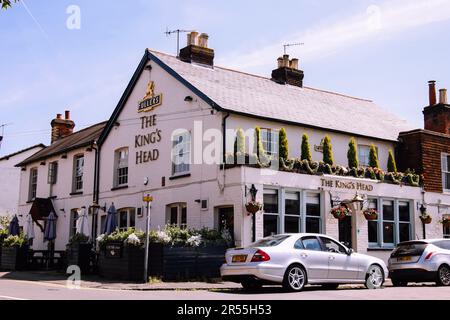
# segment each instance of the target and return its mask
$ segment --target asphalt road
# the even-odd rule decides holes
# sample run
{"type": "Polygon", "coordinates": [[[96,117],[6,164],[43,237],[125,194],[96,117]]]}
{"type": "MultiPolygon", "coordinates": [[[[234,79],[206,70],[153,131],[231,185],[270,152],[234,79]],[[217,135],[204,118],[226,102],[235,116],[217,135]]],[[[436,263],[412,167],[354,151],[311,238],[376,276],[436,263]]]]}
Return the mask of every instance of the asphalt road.
{"type": "Polygon", "coordinates": [[[120,290],[96,289],[90,288],[70,289],[63,285],[34,282],[28,281],[0,279],[0,300],[232,300],[327,300],[402,300],[427,299],[432,300],[443,299],[450,300],[450,287],[437,287],[433,285],[410,286],[405,288],[398,288],[388,287],[377,290],[367,290],[362,287],[354,288],[343,288],[336,290],[324,290],[319,287],[308,287],[301,293],[286,293],[277,287],[267,287],[257,292],[251,293],[246,293],[239,289],[232,290],[212,291],[199,290],[191,291],[142,291],[120,290]]]}

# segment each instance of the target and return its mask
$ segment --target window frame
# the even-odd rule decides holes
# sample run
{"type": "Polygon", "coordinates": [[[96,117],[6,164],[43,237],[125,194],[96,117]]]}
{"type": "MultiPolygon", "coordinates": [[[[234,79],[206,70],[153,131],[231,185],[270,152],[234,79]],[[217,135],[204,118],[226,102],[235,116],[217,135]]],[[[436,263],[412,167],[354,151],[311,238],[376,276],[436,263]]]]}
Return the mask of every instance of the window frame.
{"type": "Polygon", "coordinates": [[[180,202],[178,203],[173,203],[166,206],[166,223],[170,225],[175,225],[183,229],[187,229],[188,228],[187,209],[187,202],[180,202]],[[176,223],[172,223],[171,210],[176,207],[177,212],[176,223]],[[185,220],[183,224],[183,222],[184,218],[185,220]]]}
{"type": "Polygon", "coordinates": [[[29,180],[28,201],[33,201],[36,199],[37,195],[38,174],[38,168],[36,167],[34,167],[30,169],[29,180]]]}
{"type": "Polygon", "coordinates": [[[115,149],[114,156],[114,187],[123,187],[128,185],[129,177],[129,148],[127,147],[123,147],[116,150],[115,149]],[[126,155],[126,162],[125,164],[121,163],[122,155],[123,151],[126,155]],[[126,171],[125,173],[121,172],[121,170],[126,171]]]}
{"type": "MultiPolygon", "coordinates": [[[[370,162],[370,151],[371,145],[361,144],[357,144],[357,152],[359,165],[363,167],[368,167],[370,162]],[[367,161],[362,161],[361,156],[361,150],[365,150],[367,148],[368,153],[367,154],[367,161]]],[[[377,157],[379,154],[379,150],[377,146],[375,146],[377,157]]]]}
{"type": "Polygon", "coordinates": [[[268,215],[273,216],[277,216],[277,234],[282,234],[286,233],[285,231],[286,217],[298,217],[299,221],[299,233],[306,233],[306,219],[311,218],[319,220],[319,233],[324,233],[325,229],[324,224],[324,208],[322,194],[320,191],[312,190],[289,188],[284,188],[282,187],[276,188],[272,186],[264,186],[263,193],[270,190],[278,192],[278,213],[270,212],[266,212],[263,205],[263,231],[264,229],[264,216],[268,215]],[[286,202],[286,193],[294,193],[294,192],[298,194],[300,203],[299,208],[299,215],[287,214],[285,206],[286,202]],[[314,194],[318,197],[319,205],[319,215],[317,216],[307,215],[307,196],[310,194],[314,194]]]}
{"type": "Polygon", "coordinates": [[[443,225],[443,238],[446,239],[450,239],[450,226],[447,226],[443,225]]]}
{"type": "Polygon", "coordinates": [[[171,141],[172,139],[171,162],[172,168],[171,172],[173,177],[189,174],[191,169],[191,159],[192,137],[190,131],[184,131],[173,135],[171,141]],[[184,137],[184,141],[187,137],[187,140],[182,142],[177,141],[180,137],[184,137]],[[183,170],[177,170],[179,165],[182,169],[184,165],[185,166],[183,170]],[[180,149],[185,150],[180,157],[180,149]],[[179,164],[177,160],[181,160],[179,164]],[[187,157],[189,159],[184,159],[187,157]]]}
{"type": "Polygon", "coordinates": [[[54,185],[57,183],[58,167],[58,161],[53,161],[49,163],[48,170],[47,183],[50,185],[54,185]]]}
{"type": "Polygon", "coordinates": [[[279,130],[268,128],[260,128],[260,134],[261,142],[265,151],[267,155],[271,156],[275,156],[278,155],[279,151],[279,130]],[[270,140],[266,138],[270,136],[270,140]],[[268,146],[270,146],[270,151],[268,147],[268,146]]]}
{"type": "Polygon", "coordinates": [[[79,210],[81,209],[76,208],[70,210],[69,227],[69,237],[71,237],[75,235],[76,234],[77,222],[77,221],[79,217],[79,210]]]}
{"type": "Polygon", "coordinates": [[[441,153],[441,164],[442,184],[442,188],[444,193],[450,193],[450,189],[446,189],[446,184],[448,183],[450,187],[450,154],[446,153],[441,153]]]}
{"type": "Polygon", "coordinates": [[[117,228],[121,231],[125,231],[129,228],[134,228],[136,225],[136,208],[132,207],[125,207],[117,210],[116,216],[117,228]],[[120,223],[121,222],[120,217],[122,213],[126,213],[127,217],[127,221],[126,226],[121,226],[120,223]],[[131,216],[134,215],[134,225],[131,225],[131,216]]]}
{"type": "Polygon", "coordinates": [[[85,159],[85,155],[83,154],[76,154],[78,155],[74,155],[73,170],[73,174],[72,189],[74,193],[78,192],[82,192],[84,187],[84,177],[85,159]],[[78,164],[80,159],[83,159],[81,169],[81,175],[78,175],[78,164]]]}

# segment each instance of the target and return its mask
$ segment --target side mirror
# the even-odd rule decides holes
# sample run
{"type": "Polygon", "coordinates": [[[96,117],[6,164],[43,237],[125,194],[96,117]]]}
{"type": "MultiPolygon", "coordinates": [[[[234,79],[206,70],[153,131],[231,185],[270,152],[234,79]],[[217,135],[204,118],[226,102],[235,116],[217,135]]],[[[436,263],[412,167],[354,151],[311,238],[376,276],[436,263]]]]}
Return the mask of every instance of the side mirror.
{"type": "Polygon", "coordinates": [[[349,256],[353,254],[354,252],[355,251],[351,248],[350,247],[347,251],[347,255],[349,255],[349,256]]]}

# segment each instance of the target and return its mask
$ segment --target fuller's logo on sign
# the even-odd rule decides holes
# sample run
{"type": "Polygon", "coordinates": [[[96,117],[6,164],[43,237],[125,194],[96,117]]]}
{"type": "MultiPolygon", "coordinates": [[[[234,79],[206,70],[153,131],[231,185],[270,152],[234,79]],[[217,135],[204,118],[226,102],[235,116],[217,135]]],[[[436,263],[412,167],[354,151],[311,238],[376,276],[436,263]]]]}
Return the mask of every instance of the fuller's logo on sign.
{"type": "Polygon", "coordinates": [[[145,95],[142,101],[140,101],[138,109],[138,112],[147,112],[151,111],[157,107],[162,104],[162,94],[154,95],[154,90],[155,86],[153,81],[150,81],[147,86],[146,94],[145,95]]]}

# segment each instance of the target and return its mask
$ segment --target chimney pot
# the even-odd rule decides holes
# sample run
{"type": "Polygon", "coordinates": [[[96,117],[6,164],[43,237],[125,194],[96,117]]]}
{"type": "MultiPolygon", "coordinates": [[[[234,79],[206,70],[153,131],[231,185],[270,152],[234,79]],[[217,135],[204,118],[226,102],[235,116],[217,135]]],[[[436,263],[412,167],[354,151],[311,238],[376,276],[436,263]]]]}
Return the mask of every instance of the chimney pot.
{"type": "Polygon", "coordinates": [[[429,100],[430,106],[436,105],[436,81],[433,80],[428,82],[429,86],[429,100]]]}
{"type": "Polygon", "coordinates": [[[56,117],[56,119],[62,119],[62,114],[57,114],[56,117]]]}
{"type": "Polygon", "coordinates": [[[187,38],[188,39],[187,42],[187,46],[192,45],[196,45],[197,41],[198,32],[194,31],[190,32],[192,33],[188,33],[187,38]]]}
{"type": "Polygon", "coordinates": [[[200,47],[207,48],[208,46],[208,41],[209,37],[208,34],[204,33],[202,33],[199,37],[199,45],[200,47]]]}
{"type": "Polygon", "coordinates": [[[282,68],[283,66],[283,58],[281,57],[280,56],[277,60],[278,64],[278,68],[282,68]]]}
{"type": "Polygon", "coordinates": [[[293,58],[290,63],[290,67],[293,69],[299,70],[298,69],[298,64],[299,60],[297,58],[293,58]]]}
{"type": "Polygon", "coordinates": [[[440,96],[439,103],[442,104],[448,104],[447,95],[447,89],[440,89],[439,92],[439,98],[440,96]]]}
{"type": "Polygon", "coordinates": [[[65,112],[65,118],[66,120],[70,120],[70,112],[71,111],[67,110],[65,112]]]}
{"type": "Polygon", "coordinates": [[[289,68],[290,66],[289,59],[289,55],[285,54],[284,56],[283,54],[283,66],[289,68]]]}

